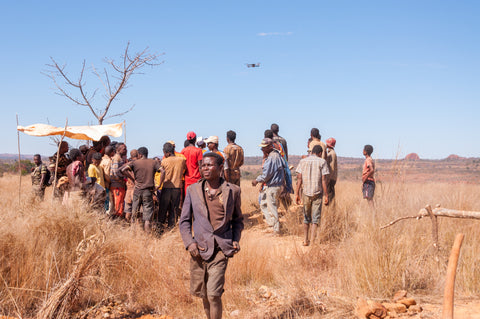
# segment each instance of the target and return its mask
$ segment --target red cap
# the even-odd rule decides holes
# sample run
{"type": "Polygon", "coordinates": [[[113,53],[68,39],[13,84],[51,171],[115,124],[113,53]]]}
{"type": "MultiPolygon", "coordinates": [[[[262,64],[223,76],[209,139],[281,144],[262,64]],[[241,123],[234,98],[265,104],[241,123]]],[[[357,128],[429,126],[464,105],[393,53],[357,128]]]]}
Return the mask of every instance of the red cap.
{"type": "Polygon", "coordinates": [[[330,138],[326,140],[326,143],[328,147],[333,148],[335,147],[336,142],[335,138],[330,138]]]}
{"type": "Polygon", "coordinates": [[[188,131],[186,138],[187,136],[187,140],[192,140],[196,138],[196,134],[192,131],[190,131],[189,133],[188,131]]]}

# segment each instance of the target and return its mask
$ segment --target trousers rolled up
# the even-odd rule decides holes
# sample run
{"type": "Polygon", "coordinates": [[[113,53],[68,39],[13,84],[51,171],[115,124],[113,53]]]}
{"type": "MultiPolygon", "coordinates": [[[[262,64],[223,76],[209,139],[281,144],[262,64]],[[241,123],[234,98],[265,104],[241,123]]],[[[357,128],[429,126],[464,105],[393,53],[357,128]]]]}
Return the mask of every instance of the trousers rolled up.
{"type": "Polygon", "coordinates": [[[281,186],[275,186],[271,187],[265,186],[261,193],[260,207],[265,218],[267,224],[272,227],[275,232],[280,232],[280,227],[278,213],[278,200],[281,190],[281,186]]]}

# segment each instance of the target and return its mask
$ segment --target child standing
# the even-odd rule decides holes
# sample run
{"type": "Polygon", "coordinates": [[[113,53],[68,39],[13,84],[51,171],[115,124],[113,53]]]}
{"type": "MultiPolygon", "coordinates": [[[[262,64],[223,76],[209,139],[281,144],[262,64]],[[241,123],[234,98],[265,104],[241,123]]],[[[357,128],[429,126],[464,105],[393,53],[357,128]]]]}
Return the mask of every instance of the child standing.
{"type": "Polygon", "coordinates": [[[92,163],[89,165],[88,170],[88,176],[91,177],[95,177],[96,179],[96,183],[105,188],[105,181],[103,169],[99,166],[101,162],[102,158],[102,154],[97,152],[93,154],[92,159],[92,163]]]}
{"type": "Polygon", "coordinates": [[[365,145],[363,150],[363,154],[365,157],[365,161],[363,166],[362,177],[363,187],[362,185],[363,198],[368,200],[367,201],[373,204],[373,199],[375,188],[375,182],[374,175],[375,169],[373,160],[370,155],[373,153],[373,147],[370,145],[365,145]]]}

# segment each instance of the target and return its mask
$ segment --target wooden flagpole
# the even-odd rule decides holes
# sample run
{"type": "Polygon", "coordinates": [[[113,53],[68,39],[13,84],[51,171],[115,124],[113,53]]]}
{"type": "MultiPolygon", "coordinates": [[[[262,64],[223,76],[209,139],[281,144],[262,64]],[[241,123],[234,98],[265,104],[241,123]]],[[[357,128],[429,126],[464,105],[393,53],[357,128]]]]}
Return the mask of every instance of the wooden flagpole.
{"type": "Polygon", "coordinates": [[[124,129],[124,143],[126,146],[126,122],[124,119],[123,123],[124,129]]]}

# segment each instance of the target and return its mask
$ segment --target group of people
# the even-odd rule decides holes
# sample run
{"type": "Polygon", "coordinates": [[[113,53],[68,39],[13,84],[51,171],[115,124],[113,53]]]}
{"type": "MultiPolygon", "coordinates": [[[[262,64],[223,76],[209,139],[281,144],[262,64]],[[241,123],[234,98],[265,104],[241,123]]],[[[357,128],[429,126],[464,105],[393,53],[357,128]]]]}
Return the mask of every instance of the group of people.
{"type": "MultiPolygon", "coordinates": [[[[206,139],[200,138],[193,132],[187,132],[184,148],[179,153],[175,149],[175,144],[172,140],[163,145],[163,158],[149,159],[146,146],[131,150],[128,158],[126,144],[112,142],[106,135],[90,147],[84,146],[69,151],[68,144],[63,141],[59,146],[59,151],[52,156],[48,167],[42,163],[40,155],[34,156],[35,168],[31,171],[34,195],[43,200],[45,187],[54,181],[54,198],[62,199],[65,205],[88,199],[91,205],[108,213],[113,218],[123,218],[129,222],[141,215],[145,231],[150,231],[154,222],[160,229],[172,227],[178,223],[181,236],[186,249],[191,254],[190,269],[191,274],[190,289],[192,294],[201,298],[207,318],[222,318],[222,296],[228,259],[241,250],[239,244],[244,224],[241,208],[240,169],[244,162],[244,150],[235,143],[236,134],[233,130],[226,133],[227,146],[219,152],[219,137],[211,136],[206,139]]],[[[287,141],[279,135],[279,125],[273,124],[265,132],[259,146],[263,152],[262,173],[251,182],[253,186],[260,185],[259,203],[266,222],[276,234],[282,233],[277,210],[280,202],[287,206],[291,203],[290,195],[294,193],[297,204],[303,204],[305,238],[303,244],[307,246],[314,241],[320,219],[322,207],[330,205],[334,202],[338,168],[335,150],[336,139],[330,138],[324,143],[317,127],[311,130],[308,142],[308,155],[303,156],[296,168],[297,184],[293,187],[292,168],[288,163],[288,152],[287,141]]],[[[362,175],[364,199],[372,200],[375,188],[374,163],[370,156],[374,147],[366,145],[363,152],[366,158],[362,175]]]]}
{"type": "Polygon", "coordinates": [[[106,136],[93,143],[92,147],[83,146],[69,150],[68,143],[62,142],[59,146],[59,150],[51,157],[49,166],[42,164],[40,155],[33,156],[36,165],[32,173],[32,183],[35,197],[42,200],[48,181],[56,180],[53,193],[55,198],[60,199],[67,205],[78,199],[86,199],[93,208],[107,212],[113,218],[123,218],[128,221],[141,216],[146,230],[150,231],[155,223],[160,229],[173,227],[178,220],[186,189],[202,177],[200,167],[203,155],[211,152],[220,155],[225,162],[222,177],[230,183],[240,185],[240,169],[244,161],[244,150],[235,143],[236,135],[235,131],[228,131],[226,135],[227,145],[222,152],[218,150],[219,138],[215,135],[206,139],[198,138],[194,132],[189,132],[182,151],[176,153],[174,141],[169,141],[163,145],[163,158],[148,158],[148,149],[144,147],[131,150],[129,155],[125,144],[113,142],[106,136]],[[51,174],[51,178],[46,178],[47,173],[51,174]]]}

